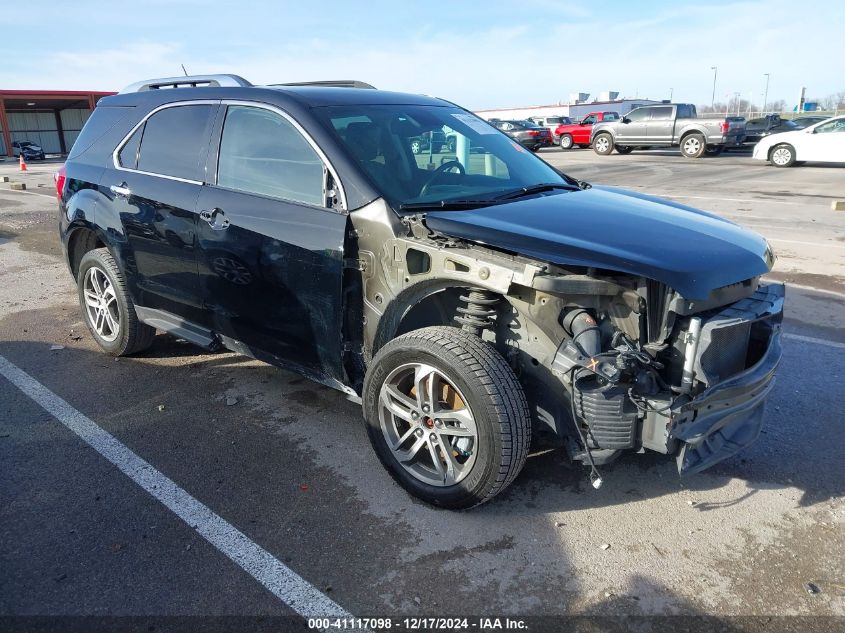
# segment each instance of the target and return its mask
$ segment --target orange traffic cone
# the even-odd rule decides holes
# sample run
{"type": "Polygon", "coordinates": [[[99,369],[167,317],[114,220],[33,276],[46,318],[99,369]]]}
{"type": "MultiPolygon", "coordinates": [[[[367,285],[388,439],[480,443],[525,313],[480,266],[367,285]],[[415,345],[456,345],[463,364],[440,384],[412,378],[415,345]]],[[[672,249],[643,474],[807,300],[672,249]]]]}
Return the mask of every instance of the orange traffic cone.
{"type": "Polygon", "coordinates": [[[19,167],[20,171],[23,172],[27,171],[27,165],[25,161],[23,153],[20,154],[19,167]]]}

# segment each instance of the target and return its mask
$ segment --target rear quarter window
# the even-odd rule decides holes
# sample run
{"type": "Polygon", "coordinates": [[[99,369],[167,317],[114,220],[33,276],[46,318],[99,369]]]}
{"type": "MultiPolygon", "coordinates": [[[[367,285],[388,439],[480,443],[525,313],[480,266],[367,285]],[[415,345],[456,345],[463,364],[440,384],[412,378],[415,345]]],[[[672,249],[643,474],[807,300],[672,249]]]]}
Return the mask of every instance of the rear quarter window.
{"type": "Polygon", "coordinates": [[[85,152],[120,122],[127,118],[136,108],[125,106],[116,107],[97,106],[81,130],[68,155],[68,160],[72,160],[85,152]]]}

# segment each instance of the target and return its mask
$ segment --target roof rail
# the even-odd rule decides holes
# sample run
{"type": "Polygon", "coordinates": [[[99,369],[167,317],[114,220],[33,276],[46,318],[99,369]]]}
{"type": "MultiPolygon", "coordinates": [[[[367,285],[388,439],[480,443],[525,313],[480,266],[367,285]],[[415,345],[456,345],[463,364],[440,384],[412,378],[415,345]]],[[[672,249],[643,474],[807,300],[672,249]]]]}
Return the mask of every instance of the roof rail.
{"type": "Polygon", "coordinates": [[[253,86],[250,82],[240,76],[232,74],[213,74],[150,79],[137,82],[130,85],[121,90],[119,94],[139,92],[164,88],[193,87],[248,87],[253,86]]]}
{"type": "Polygon", "coordinates": [[[299,82],[272,84],[270,85],[279,87],[284,86],[312,86],[335,87],[355,88],[372,89],[376,89],[373,85],[359,80],[324,80],[320,81],[299,82]]]}

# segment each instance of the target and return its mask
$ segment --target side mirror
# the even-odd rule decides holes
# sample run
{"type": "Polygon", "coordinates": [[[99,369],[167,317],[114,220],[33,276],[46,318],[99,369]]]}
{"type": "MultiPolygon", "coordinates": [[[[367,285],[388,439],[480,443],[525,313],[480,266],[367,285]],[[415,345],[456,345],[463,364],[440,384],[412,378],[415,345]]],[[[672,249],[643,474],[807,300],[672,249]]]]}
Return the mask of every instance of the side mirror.
{"type": "Polygon", "coordinates": [[[623,124],[627,124],[631,122],[631,121],[629,118],[625,117],[621,119],[621,120],[623,124]]]}

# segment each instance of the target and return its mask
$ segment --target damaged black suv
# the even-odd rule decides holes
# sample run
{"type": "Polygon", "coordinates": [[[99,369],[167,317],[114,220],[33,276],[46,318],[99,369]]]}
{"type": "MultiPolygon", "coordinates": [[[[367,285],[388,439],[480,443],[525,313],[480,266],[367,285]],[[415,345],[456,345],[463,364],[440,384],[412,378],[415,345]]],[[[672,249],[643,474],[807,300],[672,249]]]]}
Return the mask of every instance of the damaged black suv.
{"type": "Polygon", "coordinates": [[[472,113],[438,98],[379,91],[357,81],[257,87],[232,74],[144,81],[100,101],[58,176],[61,237],[88,327],[102,349],[113,355],[134,354],[149,346],[157,330],[172,333],[208,349],[227,348],[298,372],[360,400],[375,453],[395,479],[413,495],[444,508],[465,508],[484,502],[510,485],[524,464],[532,439],[564,445],[572,459],[587,464],[595,487],[600,485],[597,467],[628,451],[652,450],[676,456],[681,474],[700,471],[748,446],[760,434],[764,406],[780,356],[783,286],[759,283],[774,261],[765,239],[715,215],[644,195],[583,183],[561,173],[472,113]],[[413,143],[436,136],[450,142],[423,151],[413,143]]]}

